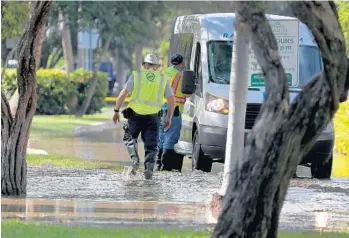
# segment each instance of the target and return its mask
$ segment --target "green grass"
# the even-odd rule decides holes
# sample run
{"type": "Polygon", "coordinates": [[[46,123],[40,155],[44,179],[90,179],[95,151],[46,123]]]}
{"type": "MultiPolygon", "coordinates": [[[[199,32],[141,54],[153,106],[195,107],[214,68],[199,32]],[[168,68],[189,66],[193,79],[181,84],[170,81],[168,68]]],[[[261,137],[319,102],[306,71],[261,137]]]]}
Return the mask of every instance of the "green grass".
{"type": "Polygon", "coordinates": [[[73,136],[73,129],[79,126],[96,124],[107,120],[111,120],[113,115],[106,113],[97,113],[99,114],[86,115],[81,118],[76,118],[75,116],[69,115],[37,115],[34,116],[31,128],[31,133],[35,134],[56,136],[69,137],[73,136]]]}
{"type": "Polygon", "coordinates": [[[26,159],[27,157],[27,164],[30,166],[40,166],[49,165],[58,167],[69,168],[89,168],[104,169],[108,169],[116,171],[122,171],[124,167],[124,166],[121,165],[116,163],[112,163],[95,161],[89,161],[74,157],[59,155],[45,155],[27,154],[26,159]]]}
{"type": "MultiPolygon", "coordinates": [[[[117,237],[128,238],[135,238],[139,237],[146,238],[170,238],[174,237],[199,238],[210,238],[210,233],[208,230],[202,231],[197,231],[189,229],[175,228],[149,228],[141,227],[143,228],[131,227],[110,227],[106,228],[106,227],[101,228],[93,227],[57,225],[47,224],[25,223],[16,219],[3,219],[2,221],[1,234],[3,238],[8,238],[12,237],[21,238],[39,238],[43,237],[58,238],[68,238],[72,237],[77,238],[106,238],[108,237],[113,238],[117,237]]],[[[349,234],[337,233],[311,233],[289,232],[281,232],[279,236],[281,238],[340,238],[349,237],[349,234]]]]}

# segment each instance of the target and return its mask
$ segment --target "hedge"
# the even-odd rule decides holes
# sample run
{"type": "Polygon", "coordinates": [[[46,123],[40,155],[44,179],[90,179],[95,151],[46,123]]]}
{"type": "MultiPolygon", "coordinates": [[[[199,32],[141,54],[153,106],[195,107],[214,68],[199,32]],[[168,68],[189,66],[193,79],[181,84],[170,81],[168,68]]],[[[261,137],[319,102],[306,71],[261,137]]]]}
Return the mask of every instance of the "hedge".
{"type": "MultiPolygon", "coordinates": [[[[41,69],[37,71],[37,88],[38,102],[36,114],[52,115],[69,114],[74,113],[82,104],[86,96],[90,81],[92,78],[92,72],[79,69],[69,74],[61,70],[53,69],[41,69]]],[[[107,92],[107,86],[108,82],[106,73],[98,72],[98,81],[96,89],[87,112],[89,114],[100,112],[105,103],[104,98],[107,92]]],[[[17,86],[16,69],[6,69],[5,77],[2,81],[2,90],[4,91],[8,99],[16,90],[17,86]]]]}
{"type": "Polygon", "coordinates": [[[335,151],[338,153],[344,154],[348,156],[349,156],[349,100],[341,104],[338,110],[335,115],[334,119],[335,137],[335,151]]]}

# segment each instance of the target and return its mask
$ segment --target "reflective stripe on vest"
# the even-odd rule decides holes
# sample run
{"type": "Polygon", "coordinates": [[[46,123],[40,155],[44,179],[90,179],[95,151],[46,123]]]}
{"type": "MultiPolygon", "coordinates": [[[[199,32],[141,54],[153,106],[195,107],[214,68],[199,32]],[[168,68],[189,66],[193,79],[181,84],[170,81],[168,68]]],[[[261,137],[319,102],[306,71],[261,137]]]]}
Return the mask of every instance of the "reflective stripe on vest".
{"type": "Polygon", "coordinates": [[[137,113],[142,115],[151,114],[155,114],[160,110],[163,103],[166,83],[164,76],[158,71],[144,70],[140,72],[133,72],[134,82],[134,88],[132,92],[129,107],[133,109],[137,113]]]}
{"type": "Polygon", "coordinates": [[[182,72],[178,72],[173,78],[171,81],[172,82],[171,85],[172,88],[174,93],[175,99],[176,104],[184,104],[186,100],[187,99],[183,96],[182,95],[181,97],[182,93],[178,92],[179,81],[180,82],[182,76],[182,72]]]}

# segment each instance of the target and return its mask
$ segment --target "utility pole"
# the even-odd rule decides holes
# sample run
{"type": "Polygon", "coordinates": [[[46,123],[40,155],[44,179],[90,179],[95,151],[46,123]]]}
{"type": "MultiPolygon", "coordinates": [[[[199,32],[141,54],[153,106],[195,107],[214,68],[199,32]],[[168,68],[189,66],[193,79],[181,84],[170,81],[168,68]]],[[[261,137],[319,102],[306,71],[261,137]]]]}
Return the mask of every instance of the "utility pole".
{"type": "MultiPolygon", "coordinates": [[[[78,46],[78,68],[85,68],[85,64],[84,60],[85,52],[83,48],[80,48],[79,43],[78,46]]],[[[78,21],[78,34],[80,34],[82,27],[82,21],[81,17],[82,11],[82,2],[81,0],[79,1],[78,18],[79,16],[78,21]]]]}
{"type": "Polygon", "coordinates": [[[235,22],[235,29],[232,58],[230,81],[229,102],[228,124],[228,128],[226,145],[225,160],[223,178],[222,186],[220,192],[221,197],[225,195],[230,180],[230,176],[234,176],[234,169],[237,168],[238,162],[241,158],[243,154],[244,148],[245,120],[249,79],[249,60],[250,34],[247,25],[241,23],[237,14],[236,13],[235,22]]]}

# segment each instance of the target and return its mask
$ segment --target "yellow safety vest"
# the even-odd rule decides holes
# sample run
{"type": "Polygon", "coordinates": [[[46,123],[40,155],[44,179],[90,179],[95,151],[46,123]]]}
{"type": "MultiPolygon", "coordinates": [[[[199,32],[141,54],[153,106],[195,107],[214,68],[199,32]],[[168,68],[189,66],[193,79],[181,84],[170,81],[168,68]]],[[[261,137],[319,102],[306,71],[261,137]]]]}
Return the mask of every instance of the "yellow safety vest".
{"type": "Polygon", "coordinates": [[[182,72],[179,71],[173,67],[167,67],[164,72],[166,76],[170,79],[172,89],[174,93],[175,98],[175,102],[178,107],[179,107],[179,110],[182,114],[184,107],[184,106],[186,99],[181,91],[182,77],[182,72]]]}
{"type": "Polygon", "coordinates": [[[155,114],[159,112],[164,101],[164,95],[167,82],[165,78],[159,71],[149,70],[143,70],[140,72],[133,71],[133,76],[134,86],[131,94],[129,106],[132,109],[138,114],[143,115],[155,114]]]}

